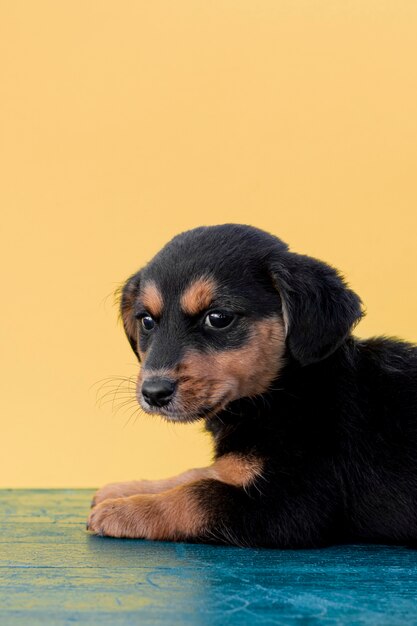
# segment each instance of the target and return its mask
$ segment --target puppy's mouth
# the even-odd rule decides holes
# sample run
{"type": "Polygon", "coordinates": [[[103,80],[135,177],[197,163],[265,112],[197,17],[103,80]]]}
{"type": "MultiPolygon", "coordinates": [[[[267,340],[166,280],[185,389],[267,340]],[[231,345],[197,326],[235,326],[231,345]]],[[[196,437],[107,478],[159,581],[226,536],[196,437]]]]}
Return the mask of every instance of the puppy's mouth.
{"type": "Polygon", "coordinates": [[[181,409],[175,400],[169,402],[165,405],[160,407],[149,404],[140,393],[139,402],[140,406],[146,413],[160,415],[167,421],[172,422],[178,422],[189,423],[212,417],[225,408],[229,401],[227,394],[217,402],[209,405],[203,405],[193,410],[181,409]]]}

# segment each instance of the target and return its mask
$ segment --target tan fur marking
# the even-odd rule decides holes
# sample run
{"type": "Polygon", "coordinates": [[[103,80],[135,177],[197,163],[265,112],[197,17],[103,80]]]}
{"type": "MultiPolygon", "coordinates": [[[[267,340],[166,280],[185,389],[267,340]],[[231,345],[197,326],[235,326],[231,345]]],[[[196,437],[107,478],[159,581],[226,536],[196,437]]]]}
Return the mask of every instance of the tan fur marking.
{"type": "Polygon", "coordinates": [[[180,304],[184,312],[189,315],[195,315],[208,308],[214,297],[216,289],[216,284],[214,280],[208,277],[203,277],[196,280],[190,285],[187,288],[181,296],[180,304]]]}
{"type": "Polygon", "coordinates": [[[193,486],[197,483],[189,483],[154,496],[157,500],[158,513],[152,521],[151,535],[153,539],[173,539],[177,540],[195,536],[203,532],[208,522],[207,516],[207,512],[199,503],[193,490],[193,486]]]}
{"type": "Polygon", "coordinates": [[[144,307],[153,317],[159,317],[162,313],[164,304],[162,295],[159,289],[154,281],[149,281],[144,284],[140,291],[140,297],[144,307]]]}
{"type": "Polygon", "coordinates": [[[217,412],[226,406],[230,401],[243,397],[249,397],[264,393],[282,368],[285,348],[285,329],[283,320],[279,315],[254,323],[251,337],[245,345],[237,349],[201,354],[197,352],[190,352],[186,354],[180,366],[178,381],[178,413],[194,414],[202,406],[214,407],[213,412],[217,412]]]}
{"type": "Polygon", "coordinates": [[[254,457],[245,457],[244,455],[228,454],[219,458],[212,467],[213,476],[222,482],[232,485],[245,487],[262,474],[263,463],[258,459],[254,457]]]}

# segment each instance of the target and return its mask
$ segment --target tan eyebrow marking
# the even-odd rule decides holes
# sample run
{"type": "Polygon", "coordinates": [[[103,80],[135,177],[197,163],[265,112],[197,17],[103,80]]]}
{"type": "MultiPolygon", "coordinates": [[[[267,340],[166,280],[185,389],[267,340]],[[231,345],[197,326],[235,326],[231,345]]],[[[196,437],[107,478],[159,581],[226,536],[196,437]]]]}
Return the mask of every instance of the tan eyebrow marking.
{"type": "Polygon", "coordinates": [[[154,317],[159,317],[162,313],[164,305],[162,294],[154,281],[148,281],[141,288],[140,293],[140,297],[142,301],[143,305],[150,314],[154,317]]]}
{"type": "Polygon", "coordinates": [[[213,299],[216,291],[216,284],[214,280],[208,277],[201,277],[190,284],[186,289],[182,295],[180,301],[181,306],[184,312],[189,315],[195,315],[201,312],[209,306],[213,299]]]}

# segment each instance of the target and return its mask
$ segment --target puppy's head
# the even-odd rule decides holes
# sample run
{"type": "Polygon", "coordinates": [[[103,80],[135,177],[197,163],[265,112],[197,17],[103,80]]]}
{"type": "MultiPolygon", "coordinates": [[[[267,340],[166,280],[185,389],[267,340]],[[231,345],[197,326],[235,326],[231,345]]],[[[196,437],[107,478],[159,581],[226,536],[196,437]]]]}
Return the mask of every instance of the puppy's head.
{"type": "Polygon", "coordinates": [[[227,224],[222,226],[202,227],[180,234],[170,242],[141,270],[127,281],[122,291],[121,314],[128,339],[142,366],[138,381],[137,398],[145,412],[163,414],[169,420],[190,421],[216,414],[235,399],[263,394],[278,376],[286,358],[290,356],[304,366],[326,357],[342,343],[361,314],[359,298],[349,290],[334,269],[314,259],[289,252],[286,244],[272,235],[249,226],[227,224]]]}

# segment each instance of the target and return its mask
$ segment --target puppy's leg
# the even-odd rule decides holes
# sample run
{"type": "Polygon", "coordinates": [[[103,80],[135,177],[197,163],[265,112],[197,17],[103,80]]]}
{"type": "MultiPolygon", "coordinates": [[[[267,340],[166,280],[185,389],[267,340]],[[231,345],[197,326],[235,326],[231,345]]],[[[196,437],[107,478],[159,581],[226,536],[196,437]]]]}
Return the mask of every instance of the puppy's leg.
{"type": "Polygon", "coordinates": [[[231,486],[213,479],[205,479],[177,487],[159,494],[144,494],[107,500],[97,505],[92,511],[86,527],[99,535],[120,537],[178,541],[192,539],[216,538],[221,539],[236,533],[237,529],[222,529],[222,522],[228,519],[231,509],[235,509],[238,501],[242,510],[242,501],[250,500],[243,488],[231,486]]]}
{"type": "Polygon", "coordinates": [[[92,507],[105,500],[141,494],[154,494],[161,493],[175,487],[207,478],[214,478],[230,484],[241,485],[246,485],[253,479],[261,474],[262,463],[254,458],[230,453],[221,457],[211,466],[191,469],[171,478],[159,480],[147,480],[113,483],[106,485],[97,491],[92,501],[92,507]]]}
{"type": "Polygon", "coordinates": [[[98,490],[94,496],[92,502],[92,507],[107,499],[114,498],[126,497],[139,494],[154,494],[166,491],[180,485],[188,483],[205,477],[209,468],[195,468],[186,471],[180,474],[170,478],[159,480],[141,480],[107,484],[98,490]]]}
{"type": "Polygon", "coordinates": [[[338,498],[336,489],[322,492],[314,488],[317,477],[308,478],[296,493],[278,484],[270,492],[271,484],[266,480],[258,480],[265,475],[260,461],[230,454],[220,458],[210,467],[205,469],[207,476],[160,493],[135,495],[103,501],[92,510],[87,527],[96,534],[116,537],[143,538],[156,540],[217,542],[245,546],[263,546],[288,548],[320,546],[334,540],[334,521],[337,517],[338,498]]]}
{"type": "MultiPolygon", "coordinates": [[[[232,454],[227,454],[217,460],[212,466],[187,472],[172,480],[181,480],[186,482],[159,493],[149,493],[109,499],[97,504],[90,515],[87,527],[98,534],[121,537],[175,540],[206,538],[230,541],[235,524],[230,515],[235,516],[240,523],[249,515],[255,501],[250,491],[253,485],[255,495],[260,496],[259,488],[255,483],[262,473],[262,464],[258,459],[232,454]]],[[[164,488],[173,482],[164,480],[164,488]]]]}
{"type": "Polygon", "coordinates": [[[256,490],[230,485],[214,479],[205,479],[177,487],[161,493],[139,495],[102,501],[91,512],[87,525],[88,529],[101,536],[120,537],[166,541],[184,541],[218,543],[250,547],[302,548],[323,546],[335,540],[332,534],[331,511],[326,510],[327,502],[319,501],[312,502],[310,494],[301,495],[283,502],[267,500],[256,490]]]}
{"type": "Polygon", "coordinates": [[[293,496],[281,504],[264,498],[256,489],[239,487],[213,479],[204,479],[174,488],[159,494],[148,494],[108,500],[101,503],[92,510],[86,527],[97,534],[104,536],[172,541],[212,542],[251,547],[259,546],[288,548],[316,546],[326,544],[329,536],[329,512],[322,508],[322,502],[312,502],[310,494],[298,497],[294,500],[293,496]]]}
{"type": "MultiPolygon", "coordinates": [[[[109,499],[97,504],[90,514],[87,527],[98,534],[116,537],[124,537],[169,540],[216,538],[225,539],[229,542],[233,532],[239,533],[238,529],[231,530],[235,524],[230,515],[241,524],[243,519],[249,515],[254,501],[247,491],[262,473],[262,464],[258,459],[232,454],[227,454],[217,460],[212,466],[187,472],[167,481],[159,481],[159,488],[169,488],[163,492],[134,495],[109,499]]],[[[128,488],[138,488],[142,483],[134,483],[128,488]]],[[[255,493],[259,494],[255,486],[255,493]]]]}

